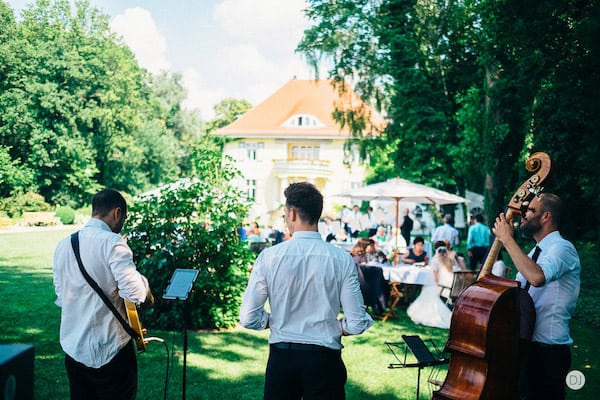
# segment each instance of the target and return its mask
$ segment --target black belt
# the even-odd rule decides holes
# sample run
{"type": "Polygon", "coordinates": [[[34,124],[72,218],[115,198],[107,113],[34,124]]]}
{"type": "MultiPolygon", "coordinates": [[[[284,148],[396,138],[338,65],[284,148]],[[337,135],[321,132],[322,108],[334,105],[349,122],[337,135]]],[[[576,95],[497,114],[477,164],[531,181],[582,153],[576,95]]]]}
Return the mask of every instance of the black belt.
{"type": "Polygon", "coordinates": [[[566,344],[549,344],[540,342],[532,341],[531,344],[534,347],[536,347],[540,349],[557,349],[555,350],[564,349],[570,349],[570,346],[566,344]]]}
{"type": "Polygon", "coordinates": [[[308,344],[285,342],[279,342],[277,343],[273,343],[270,345],[272,349],[273,348],[281,350],[295,350],[302,351],[323,352],[339,352],[340,350],[333,349],[323,346],[312,344],[308,344]]]}

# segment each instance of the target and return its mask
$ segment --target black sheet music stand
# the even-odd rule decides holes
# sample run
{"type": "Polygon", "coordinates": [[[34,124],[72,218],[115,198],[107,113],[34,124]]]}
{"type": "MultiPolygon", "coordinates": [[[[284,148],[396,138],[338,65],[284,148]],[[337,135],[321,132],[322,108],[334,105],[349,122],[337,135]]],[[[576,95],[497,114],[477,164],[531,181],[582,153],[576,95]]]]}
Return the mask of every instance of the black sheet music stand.
{"type": "Polygon", "coordinates": [[[187,300],[199,271],[192,269],[176,269],[173,274],[163,294],[163,299],[172,300],[181,300],[185,301],[184,320],[183,358],[182,396],[182,400],[186,400],[186,358],[188,346],[187,329],[189,314],[189,309],[187,300]]]}
{"type": "Polygon", "coordinates": [[[449,363],[449,358],[443,356],[442,352],[436,347],[434,342],[430,339],[427,340],[433,348],[436,354],[435,356],[423,341],[418,335],[402,335],[404,343],[400,342],[396,343],[389,342],[385,342],[388,347],[394,356],[398,361],[398,363],[390,363],[387,368],[403,368],[418,367],[418,373],[416,395],[416,399],[419,400],[420,378],[421,370],[426,367],[433,366],[437,366],[449,363]],[[404,355],[402,360],[397,353],[394,348],[403,350],[404,355]],[[409,349],[413,356],[414,361],[407,357],[409,349]]]}

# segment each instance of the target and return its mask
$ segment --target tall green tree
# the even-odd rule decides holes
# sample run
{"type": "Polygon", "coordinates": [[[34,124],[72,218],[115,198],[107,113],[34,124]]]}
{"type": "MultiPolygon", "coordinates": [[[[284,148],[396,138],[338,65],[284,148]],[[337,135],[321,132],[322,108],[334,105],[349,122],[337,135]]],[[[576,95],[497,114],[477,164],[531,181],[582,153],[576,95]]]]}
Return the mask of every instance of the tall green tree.
{"type": "Polygon", "coordinates": [[[108,17],[86,1],[38,0],[23,11],[21,20],[16,22],[10,9],[2,2],[0,9],[0,19],[3,23],[0,29],[0,90],[0,147],[9,154],[1,170],[15,171],[15,178],[0,187],[0,197],[6,197],[17,191],[35,191],[52,203],[79,205],[101,186],[110,186],[134,194],[190,172],[192,168],[191,147],[200,135],[200,121],[196,114],[182,110],[181,104],[185,96],[180,75],[163,73],[154,77],[140,66],[122,40],[109,30],[108,17]]]}
{"type": "MultiPolygon", "coordinates": [[[[598,34],[599,18],[598,3],[590,0],[564,0],[521,2],[514,0],[491,1],[483,0],[450,1],[426,0],[343,0],[334,2],[312,0],[306,14],[315,24],[306,32],[298,48],[314,64],[327,57],[333,66],[327,74],[338,82],[347,80],[356,85],[364,99],[382,107],[390,122],[385,132],[376,139],[364,141],[373,165],[372,180],[382,180],[395,174],[451,190],[468,189],[485,193],[490,218],[502,209],[508,198],[526,176],[524,163],[531,151],[540,150],[550,153],[559,172],[549,188],[562,194],[571,205],[574,201],[598,205],[597,176],[591,169],[591,157],[597,149],[593,125],[597,123],[599,107],[591,91],[598,90],[598,45],[588,38],[598,34]]],[[[597,234],[599,223],[597,211],[593,216],[572,214],[568,218],[570,233],[581,236],[586,232],[597,234]]]]}
{"type": "Polygon", "coordinates": [[[220,128],[227,126],[236,120],[245,113],[252,108],[252,104],[246,100],[240,99],[227,98],[212,106],[215,113],[215,117],[206,123],[206,133],[211,133],[220,128]]]}

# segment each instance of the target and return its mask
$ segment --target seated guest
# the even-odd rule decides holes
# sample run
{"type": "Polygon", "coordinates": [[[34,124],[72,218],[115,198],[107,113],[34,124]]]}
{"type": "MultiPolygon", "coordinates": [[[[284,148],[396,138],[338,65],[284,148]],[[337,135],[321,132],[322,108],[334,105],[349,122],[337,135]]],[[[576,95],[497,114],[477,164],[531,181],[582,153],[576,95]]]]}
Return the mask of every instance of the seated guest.
{"type": "Polygon", "coordinates": [[[257,222],[252,222],[247,230],[247,240],[250,242],[256,242],[261,241],[260,232],[260,230],[257,222]]]}
{"type": "Polygon", "coordinates": [[[372,240],[365,238],[359,238],[355,245],[354,245],[350,251],[352,257],[357,266],[362,264],[366,264],[367,260],[367,248],[372,244],[372,240]]]}
{"type": "Polygon", "coordinates": [[[444,297],[448,296],[453,279],[453,268],[459,268],[458,264],[452,261],[449,256],[445,241],[437,241],[434,246],[436,250],[430,264],[434,272],[434,276],[438,285],[442,285],[447,287],[441,288],[435,285],[424,285],[419,295],[410,305],[407,309],[407,314],[414,323],[446,329],[449,329],[451,320],[451,311],[440,298],[440,294],[444,297]]]}
{"type": "Polygon", "coordinates": [[[328,217],[325,220],[325,222],[324,227],[322,235],[323,239],[327,242],[335,241],[336,237],[334,233],[332,223],[332,219],[328,217]]]}
{"type": "Polygon", "coordinates": [[[452,247],[450,243],[447,239],[443,240],[443,241],[448,252],[448,257],[452,260],[453,264],[458,264],[458,269],[465,270],[466,268],[466,261],[464,255],[461,253],[457,253],[452,247]]]}
{"type": "Polygon", "coordinates": [[[407,248],[407,244],[399,229],[394,227],[391,234],[388,238],[386,243],[384,247],[386,253],[389,255],[395,254],[394,253],[397,248],[398,253],[406,253],[407,248]]]}
{"type": "Polygon", "coordinates": [[[377,247],[381,248],[385,247],[385,246],[387,242],[387,237],[386,230],[384,226],[379,226],[375,235],[370,238],[375,241],[375,243],[377,247]]]}
{"type": "Polygon", "coordinates": [[[380,249],[378,248],[376,243],[373,239],[369,239],[369,245],[367,246],[366,253],[367,262],[380,262],[382,263],[387,262],[387,257],[384,252],[380,249]]]}
{"type": "Polygon", "coordinates": [[[453,272],[461,269],[456,259],[450,256],[447,246],[447,241],[437,241],[434,245],[435,253],[430,263],[436,282],[440,287],[440,294],[446,297],[449,295],[448,290],[452,286],[453,280],[453,272]]]}
{"type": "Polygon", "coordinates": [[[409,249],[409,251],[405,253],[402,257],[402,262],[408,264],[421,263],[428,264],[429,259],[427,253],[423,250],[424,242],[424,238],[420,236],[416,236],[413,242],[413,247],[409,249]]]}

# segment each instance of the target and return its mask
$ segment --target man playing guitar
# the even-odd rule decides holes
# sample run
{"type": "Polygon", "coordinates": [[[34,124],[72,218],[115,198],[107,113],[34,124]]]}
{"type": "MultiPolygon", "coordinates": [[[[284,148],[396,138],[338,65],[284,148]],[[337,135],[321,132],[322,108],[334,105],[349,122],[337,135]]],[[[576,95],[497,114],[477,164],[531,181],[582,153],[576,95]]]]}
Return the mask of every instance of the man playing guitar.
{"type": "MultiPolygon", "coordinates": [[[[55,291],[57,296],[56,304],[61,308],[60,342],[65,355],[65,363],[70,386],[71,399],[89,400],[94,399],[134,399],[137,392],[137,365],[134,344],[130,335],[86,279],[77,262],[71,238],[67,237],[58,244],[55,251],[53,265],[55,291]]],[[[154,302],[147,279],[136,270],[131,249],[119,235],[127,216],[127,204],[122,195],[114,189],[104,189],[97,193],[92,199],[92,217],[78,234],[81,261],[89,275],[123,317],[127,317],[124,300],[137,304],[154,302]]]]}

